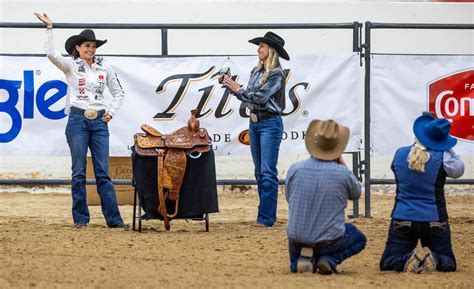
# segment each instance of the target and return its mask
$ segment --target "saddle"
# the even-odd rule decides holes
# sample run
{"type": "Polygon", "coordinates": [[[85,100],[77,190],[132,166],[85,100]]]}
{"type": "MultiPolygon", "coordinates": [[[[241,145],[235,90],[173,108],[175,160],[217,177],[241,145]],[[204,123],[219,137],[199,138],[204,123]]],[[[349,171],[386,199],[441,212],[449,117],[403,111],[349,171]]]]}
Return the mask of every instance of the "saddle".
{"type": "Polygon", "coordinates": [[[162,134],[151,126],[144,124],[141,127],[144,133],[138,133],[134,135],[135,150],[138,155],[148,157],[157,157],[157,163],[158,173],[157,177],[158,189],[157,195],[159,202],[157,210],[163,218],[166,230],[170,230],[170,220],[178,215],[178,207],[180,188],[185,174],[187,161],[186,156],[197,158],[203,153],[208,152],[212,146],[207,130],[199,127],[199,122],[196,117],[196,110],[193,110],[187,126],[181,128],[170,134],[162,134]],[[170,213],[167,210],[167,203],[172,205],[174,201],[174,211],[170,213]]]}

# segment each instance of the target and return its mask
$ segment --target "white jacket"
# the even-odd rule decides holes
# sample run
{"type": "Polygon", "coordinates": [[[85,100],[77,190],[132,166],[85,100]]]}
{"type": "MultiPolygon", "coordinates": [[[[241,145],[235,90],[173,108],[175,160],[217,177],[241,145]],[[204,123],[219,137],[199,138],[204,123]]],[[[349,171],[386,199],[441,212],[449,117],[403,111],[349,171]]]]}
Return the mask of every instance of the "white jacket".
{"type": "Polygon", "coordinates": [[[124,99],[124,91],[114,70],[103,61],[102,57],[95,57],[94,63],[90,66],[80,58],[74,59],[71,57],[64,57],[54,50],[53,35],[52,29],[46,29],[46,39],[45,48],[48,59],[66,75],[66,79],[68,84],[68,88],[65,112],[69,113],[70,106],[86,109],[100,110],[105,109],[113,117],[120,107],[124,99]],[[106,85],[113,98],[110,107],[106,107],[103,94],[106,85]]]}

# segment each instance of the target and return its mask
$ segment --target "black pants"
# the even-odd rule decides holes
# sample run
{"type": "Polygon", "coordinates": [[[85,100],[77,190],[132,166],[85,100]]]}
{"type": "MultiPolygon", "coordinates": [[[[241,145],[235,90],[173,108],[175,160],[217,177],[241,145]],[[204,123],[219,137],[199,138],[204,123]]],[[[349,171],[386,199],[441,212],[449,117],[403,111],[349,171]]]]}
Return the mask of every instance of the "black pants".
{"type": "Polygon", "coordinates": [[[448,272],[456,270],[456,260],[452,248],[450,227],[448,222],[413,222],[393,219],[391,222],[385,249],[380,262],[380,269],[383,271],[389,270],[398,271],[403,271],[407,259],[411,256],[412,251],[416,248],[419,239],[423,247],[428,247],[432,252],[437,264],[436,271],[448,272]]]}

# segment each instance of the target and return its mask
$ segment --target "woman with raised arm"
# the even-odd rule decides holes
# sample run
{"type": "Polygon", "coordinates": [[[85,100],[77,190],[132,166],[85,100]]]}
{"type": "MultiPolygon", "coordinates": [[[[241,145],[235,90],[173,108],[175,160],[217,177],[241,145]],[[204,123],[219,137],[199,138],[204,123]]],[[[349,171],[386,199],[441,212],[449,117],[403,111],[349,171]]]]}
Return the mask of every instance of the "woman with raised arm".
{"type": "Polygon", "coordinates": [[[53,24],[51,20],[46,14],[34,13],[37,18],[46,25],[46,53],[49,60],[65,74],[68,86],[68,91],[65,110],[68,115],[68,120],[65,132],[72,159],[72,179],[71,188],[73,201],[72,206],[72,213],[75,226],[79,228],[86,227],[90,220],[89,212],[86,201],[86,174],[87,152],[89,147],[91,153],[97,188],[101,201],[102,211],[108,227],[113,228],[125,228],[129,227],[123,221],[119,211],[113,184],[108,174],[109,146],[109,134],[108,123],[116,114],[124,99],[124,92],[115,72],[102,58],[96,56],[96,49],[106,43],[106,40],[97,40],[93,31],[89,29],[83,30],[80,34],[69,37],[65,44],[65,48],[70,57],[64,57],[55,50],[53,44],[53,24]],[[105,104],[103,93],[107,87],[113,98],[109,106],[105,104]]]}

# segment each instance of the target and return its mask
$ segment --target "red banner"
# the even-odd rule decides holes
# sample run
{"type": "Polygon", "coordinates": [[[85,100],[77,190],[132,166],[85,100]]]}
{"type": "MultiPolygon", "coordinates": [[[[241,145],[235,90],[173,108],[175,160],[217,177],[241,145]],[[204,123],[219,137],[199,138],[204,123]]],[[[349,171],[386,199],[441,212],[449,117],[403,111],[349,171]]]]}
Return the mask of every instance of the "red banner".
{"type": "Polygon", "coordinates": [[[429,111],[434,112],[436,117],[442,117],[452,121],[451,130],[451,135],[464,140],[474,141],[474,69],[469,70],[447,76],[437,80],[429,84],[429,111]]]}

